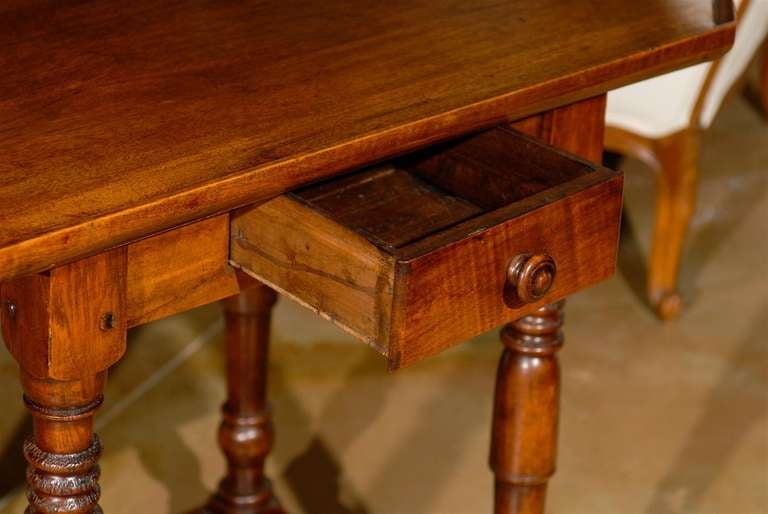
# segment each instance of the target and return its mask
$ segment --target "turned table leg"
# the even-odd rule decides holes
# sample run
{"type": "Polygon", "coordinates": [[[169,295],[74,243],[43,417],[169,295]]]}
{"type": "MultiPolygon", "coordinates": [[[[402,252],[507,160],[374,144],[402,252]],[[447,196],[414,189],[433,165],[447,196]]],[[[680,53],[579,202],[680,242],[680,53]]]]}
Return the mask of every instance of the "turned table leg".
{"type": "Polygon", "coordinates": [[[536,313],[504,326],[501,336],[504,348],[498,370],[492,430],[490,465],[495,475],[495,514],[543,514],[547,484],[555,469],[560,380],[558,363],[555,355],[563,343],[561,328],[563,319],[561,302],[538,309],[536,313]]]}
{"type": "Polygon", "coordinates": [[[40,380],[24,373],[22,380],[25,395],[24,400],[33,417],[34,435],[24,442],[24,455],[29,464],[27,474],[29,507],[26,514],[81,513],[101,513],[98,503],[100,492],[98,481],[100,470],[97,463],[101,452],[100,440],[93,432],[93,414],[103,400],[102,391],[106,377],[106,372],[84,379],[65,382],[50,380],[40,380]]]}
{"type": "Polygon", "coordinates": [[[53,269],[49,273],[25,277],[1,285],[0,298],[3,336],[10,352],[20,364],[25,403],[33,418],[33,435],[24,442],[23,452],[28,463],[27,478],[28,514],[101,514],[98,462],[101,451],[99,439],[93,432],[93,415],[101,403],[108,368],[124,354],[127,328],[125,301],[126,254],[123,248],[53,269]]]}
{"type": "Polygon", "coordinates": [[[271,310],[276,300],[276,293],[267,286],[258,284],[224,301],[227,336],[227,354],[228,398],[223,407],[223,419],[219,432],[219,443],[227,459],[228,471],[208,505],[206,511],[217,514],[276,514],[282,512],[272,492],[270,483],[264,474],[264,463],[273,443],[273,431],[270,414],[266,399],[267,367],[271,310]]]}

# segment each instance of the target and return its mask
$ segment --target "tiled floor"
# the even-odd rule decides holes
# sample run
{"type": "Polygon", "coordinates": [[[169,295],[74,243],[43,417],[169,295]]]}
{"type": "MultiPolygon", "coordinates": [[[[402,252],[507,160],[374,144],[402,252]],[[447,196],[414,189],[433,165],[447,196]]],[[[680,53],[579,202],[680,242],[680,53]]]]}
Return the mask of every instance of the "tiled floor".
{"type": "MultiPolygon", "coordinates": [[[[567,345],[562,354],[564,385],[559,471],[550,488],[550,514],[768,514],[768,263],[768,126],[741,100],[732,101],[705,139],[700,202],[683,274],[683,290],[690,303],[682,319],[666,326],[657,321],[635,293],[644,278],[640,257],[646,250],[651,218],[652,176],[638,163],[627,163],[627,226],[622,243],[620,275],[572,299],[568,306],[567,345]]],[[[277,306],[271,384],[279,441],[269,466],[279,494],[292,514],[470,514],[491,512],[491,479],[486,467],[492,385],[499,348],[495,332],[394,375],[387,375],[377,354],[285,300],[277,306]]],[[[103,460],[103,507],[108,514],[183,513],[202,503],[224,468],[215,443],[218,409],[224,395],[221,322],[215,305],[134,330],[127,356],[111,375],[106,402],[97,420],[107,452],[103,460]]],[[[0,426],[0,497],[6,496],[0,513],[22,513],[20,440],[28,430],[13,362],[4,350],[0,354],[0,389],[3,393],[0,426]]]]}

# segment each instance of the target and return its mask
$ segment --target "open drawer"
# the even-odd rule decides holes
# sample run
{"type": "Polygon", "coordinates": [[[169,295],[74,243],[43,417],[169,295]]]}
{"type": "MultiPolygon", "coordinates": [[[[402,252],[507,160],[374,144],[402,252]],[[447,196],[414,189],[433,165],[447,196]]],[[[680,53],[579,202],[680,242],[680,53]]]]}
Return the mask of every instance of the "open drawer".
{"type": "Polygon", "coordinates": [[[611,275],[615,267],[622,193],[621,175],[550,147],[506,127],[499,127],[277,197],[263,204],[242,209],[232,215],[231,263],[312,309],[386,354],[392,369],[412,363],[505,322],[511,321],[611,275]]]}

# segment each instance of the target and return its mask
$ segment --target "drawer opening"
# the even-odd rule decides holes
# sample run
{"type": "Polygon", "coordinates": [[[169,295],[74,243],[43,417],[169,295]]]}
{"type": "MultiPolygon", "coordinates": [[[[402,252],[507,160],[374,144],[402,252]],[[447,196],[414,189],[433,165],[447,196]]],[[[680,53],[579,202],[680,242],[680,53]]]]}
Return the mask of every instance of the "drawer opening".
{"type": "Polygon", "coordinates": [[[622,175],[560,151],[504,126],[432,147],[285,194],[259,205],[241,209],[231,216],[231,263],[303,304],[369,344],[388,358],[390,369],[402,367],[519,317],[611,275],[615,266],[621,203],[622,175]],[[509,302],[508,269],[525,255],[545,255],[556,267],[556,277],[545,295],[523,303],[509,302]]]}
{"type": "Polygon", "coordinates": [[[553,153],[551,148],[510,128],[500,127],[432,147],[394,160],[379,166],[356,171],[348,175],[305,187],[288,195],[366,237],[384,249],[394,251],[466,221],[576,179],[595,170],[593,165],[585,161],[565,159],[553,153]]]}

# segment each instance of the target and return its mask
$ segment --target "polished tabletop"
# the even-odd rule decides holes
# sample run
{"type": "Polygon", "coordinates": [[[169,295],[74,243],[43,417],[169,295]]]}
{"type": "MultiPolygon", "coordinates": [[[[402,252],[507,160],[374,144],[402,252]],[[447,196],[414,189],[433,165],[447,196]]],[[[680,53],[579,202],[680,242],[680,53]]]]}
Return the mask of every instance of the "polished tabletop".
{"type": "Polygon", "coordinates": [[[472,130],[592,96],[632,81],[719,55],[734,37],[729,3],[698,0],[391,0],[132,1],[112,0],[69,1],[7,0],[0,8],[0,280],[31,273],[277,194],[307,182],[472,130]]]}

